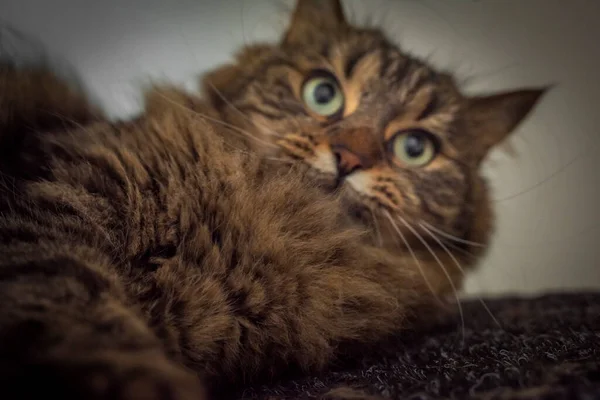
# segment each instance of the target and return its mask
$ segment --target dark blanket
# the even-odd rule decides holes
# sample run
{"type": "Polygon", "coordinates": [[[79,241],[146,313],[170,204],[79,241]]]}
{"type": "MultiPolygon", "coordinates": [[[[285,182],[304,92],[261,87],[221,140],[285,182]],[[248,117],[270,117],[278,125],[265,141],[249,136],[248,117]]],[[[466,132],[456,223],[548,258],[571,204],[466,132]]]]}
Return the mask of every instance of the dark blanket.
{"type": "MultiPolygon", "coordinates": [[[[491,312],[499,322],[499,327],[479,301],[466,301],[462,303],[465,323],[464,338],[458,314],[448,314],[433,325],[416,332],[409,332],[359,359],[347,362],[321,377],[302,378],[267,386],[246,390],[240,397],[246,399],[301,399],[320,398],[325,393],[340,386],[349,385],[370,394],[396,399],[504,399],[600,399],[600,293],[589,293],[548,295],[536,298],[505,298],[485,301],[491,312]]],[[[368,397],[355,392],[356,399],[368,397]]]]}

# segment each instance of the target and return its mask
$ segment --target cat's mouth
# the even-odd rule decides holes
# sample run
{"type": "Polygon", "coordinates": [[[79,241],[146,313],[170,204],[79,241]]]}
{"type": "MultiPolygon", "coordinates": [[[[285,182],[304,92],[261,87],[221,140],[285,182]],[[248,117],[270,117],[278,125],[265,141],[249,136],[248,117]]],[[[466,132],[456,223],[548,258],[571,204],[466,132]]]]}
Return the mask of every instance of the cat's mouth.
{"type": "Polygon", "coordinates": [[[344,186],[345,182],[345,178],[338,175],[334,178],[332,186],[333,186],[333,191],[340,191],[343,186],[344,186]]]}
{"type": "Polygon", "coordinates": [[[358,222],[362,225],[368,225],[373,213],[369,207],[362,201],[360,197],[347,181],[346,176],[335,174],[326,174],[307,164],[307,172],[315,185],[325,193],[340,197],[344,206],[347,211],[347,216],[351,218],[353,221],[358,222]]]}
{"type": "Polygon", "coordinates": [[[323,191],[331,194],[337,194],[341,191],[344,186],[344,181],[336,176],[327,174],[324,174],[321,172],[312,168],[309,171],[311,176],[311,180],[323,191]]]}
{"type": "Polygon", "coordinates": [[[372,212],[356,195],[350,185],[348,185],[343,177],[332,177],[329,179],[320,179],[320,187],[326,192],[340,197],[349,217],[356,222],[363,224],[368,224],[369,219],[372,217],[372,212]]]}

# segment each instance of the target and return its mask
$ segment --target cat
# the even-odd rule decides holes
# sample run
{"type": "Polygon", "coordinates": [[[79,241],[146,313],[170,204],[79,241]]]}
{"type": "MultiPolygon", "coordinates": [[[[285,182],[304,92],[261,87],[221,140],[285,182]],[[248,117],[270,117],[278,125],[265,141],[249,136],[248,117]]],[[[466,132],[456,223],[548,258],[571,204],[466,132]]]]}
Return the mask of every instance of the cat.
{"type": "Polygon", "coordinates": [[[422,262],[423,274],[434,293],[454,292],[461,287],[464,279],[463,266],[470,269],[472,262],[461,256],[456,262],[437,239],[454,237],[454,244],[482,257],[493,229],[493,216],[486,182],[480,175],[480,167],[490,151],[503,143],[551,87],[526,88],[472,97],[462,94],[452,75],[433,68],[424,62],[401,51],[381,30],[355,26],[346,20],[341,1],[299,1],[283,38],[278,45],[260,44],[245,46],[237,55],[234,63],[222,66],[204,76],[203,92],[222,120],[246,133],[245,144],[264,156],[290,160],[305,169],[328,191],[345,191],[344,200],[356,219],[372,233],[372,240],[391,251],[407,252],[411,248],[422,262]],[[428,245],[436,250],[433,256],[428,245]]]}
{"type": "Polygon", "coordinates": [[[45,69],[4,64],[0,70],[0,139],[2,143],[0,203],[0,370],[3,399],[58,395],[64,399],[216,399],[225,387],[243,385],[293,369],[306,373],[319,372],[342,354],[344,348],[372,344],[411,326],[412,321],[428,318],[422,312],[461,287],[465,272],[477,264],[451,249],[452,245],[480,258],[487,248],[493,228],[493,211],[480,166],[487,154],[521,124],[547,89],[531,88],[473,97],[463,95],[451,77],[402,52],[380,31],[349,24],[339,1],[298,0],[281,43],[247,45],[234,61],[204,75],[201,95],[166,86],[153,87],[146,95],[143,113],[127,121],[109,121],[78,91],[45,69]]]}

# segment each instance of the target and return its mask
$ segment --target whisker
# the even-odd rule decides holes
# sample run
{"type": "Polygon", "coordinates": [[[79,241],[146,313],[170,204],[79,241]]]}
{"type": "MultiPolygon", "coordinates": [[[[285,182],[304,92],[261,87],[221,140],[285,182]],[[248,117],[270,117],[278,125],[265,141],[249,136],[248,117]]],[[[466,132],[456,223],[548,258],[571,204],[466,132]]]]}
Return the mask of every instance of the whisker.
{"type": "MultiPolygon", "coordinates": [[[[229,102],[224,97],[216,88],[213,84],[207,81],[207,82],[219,96],[233,108],[237,111],[241,113],[242,112],[237,109],[229,102]]],[[[245,39],[244,21],[243,16],[244,4],[242,1],[241,13],[240,15],[242,27],[242,33],[244,36],[244,46],[247,46],[245,39]]],[[[193,48],[189,43],[180,30],[179,35],[191,50],[193,48]]],[[[227,123],[223,121],[220,121],[221,125],[227,126],[232,129],[239,129],[239,128],[227,123]]],[[[234,146],[230,143],[224,142],[229,146],[246,154],[250,154],[245,151],[234,146]]],[[[248,132],[243,132],[240,130],[240,132],[247,134],[248,137],[252,137],[256,140],[260,140],[248,132]]],[[[189,109],[196,114],[200,115],[202,114],[194,110],[189,109]]],[[[195,57],[197,61],[198,59],[196,53],[192,51],[192,53],[195,57]]],[[[163,98],[167,97],[159,93],[163,98]]],[[[205,120],[209,117],[204,116],[205,120]]],[[[247,117],[242,114],[242,116],[247,117]]],[[[178,104],[182,106],[184,105],[178,104]]]]}
{"type": "MultiPolygon", "coordinates": [[[[211,87],[220,98],[230,107],[237,112],[240,116],[253,125],[257,125],[256,121],[253,120],[245,114],[223,95],[210,81],[207,81],[207,84],[211,86],[211,87]]],[[[278,133],[268,128],[261,124],[260,123],[259,127],[267,132],[273,136],[280,136],[278,133]]]]}
{"type": "Polygon", "coordinates": [[[369,211],[371,212],[373,220],[375,231],[377,235],[379,246],[382,247],[383,245],[383,241],[380,229],[379,224],[376,217],[374,210],[370,207],[369,206],[369,211]]]}
{"type": "Polygon", "coordinates": [[[474,253],[464,249],[451,242],[447,242],[446,245],[457,251],[458,251],[467,256],[469,256],[473,258],[477,258],[480,256],[475,254],[474,253]]]}
{"type": "Polygon", "coordinates": [[[544,178],[540,180],[526,189],[524,189],[510,195],[500,198],[491,200],[496,203],[511,200],[525,194],[535,190],[543,186],[548,183],[554,178],[562,173],[566,171],[582,158],[588,154],[585,154],[591,151],[591,150],[595,150],[596,146],[592,145],[587,147],[582,151],[578,155],[555,170],[544,178]]]}
{"type": "MultiPolygon", "coordinates": [[[[439,238],[438,238],[428,229],[421,224],[421,228],[423,228],[446,252],[448,254],[464,277],[467,276],[466,272],[458,260],[442,242],[439,238]]],[[[500,328],[503,328],[499,322],[493,314],[485,302],[481,297],[482,296],[476,295],[479,301],[490,316],[496,325],[500,328]]]]}
{"type": "Polygon", "coordinates": [[[423,277],[426,284],[435,298],[440,304],[444,305],[444,303],[439,297],[428,279],[422,266],[418,258],[402,232],[394,221],[391,215],[388,211],[385,211],[385,214],[389,221],[400,237],[409,251],[417,266],[420,272],[423,277]]]}
{"type": "MultiPolygon", "coordinates": [[[[225,140],[223,140],[223,144],[230,147],[236,151],[251,157],[257,157],[257,154],[252,153],[246,150],[236,146],[232,144],[225,140]]],[[[283,162],[292,163],[292,160],[284,159],[283,158],[271,157],[264,156],[260,158],[267,160],[275,161],[279,162],[283,162]]]]}
{"type": "Polygon", "coordinates": [[[297,161],[292,159],[279,158],[275,157],[263,157],[264,159],[274,161],[291,164],[293,164],[297,163],[297,161]]]}
{"type": "Polygon", "coordinates": [[[428,250],[430,252],[441,268],[453,290],[455,298],[457,302],[458,307],[461,320],[462,334],[462,345],[464,345],[465,335],[465,325],[464,316],[458,292],[448,271],[440,259],[427,242],[405,219],[399,216],[400,221],[407,227],[428,250]]]}
{"type": "MultiPolygon", "coordinates": [[[[223,144],[230,147],[236,151],[251,157],[257,157],[258,155],[236,146],[230,143],[226,140],[223,140],[223,144]]],[[[290,164],[294,164],[295,162],[294,160],[282,158],[265,156],[263,156],[260,158],[267,160],[285,163],[290,164]]]]}
{"type": "Polygon", "coordinates": [[[236,132],[265,145],[270,146],[274,148],[278,148],[278,146],[272,143],[265,141],[238,127],[207,115],[199,112],[189,107],[177,102],[161,93],[157,94],[162,97],[166,100],[173,104],[178,106],[187,111],[205,120],[210,121],[228,128],[234,132],[236,132]]]}
{"type": "MultiPolygon", "coordinates": [[[[586,233],[590,230],[596,229],[599,225],[597,223],[593,223],[574,233],[566,234],[559,239],[525,243],[510,243],[497,241],[495,246],[502,247],[525,247],[549,245],[560,243],[564,243],[565,240],[578,238],[577,237],[586,233]]],[[[421,222],[431,230],[437,233],[444,238],[448,239],[455,242],[468,244],[469,245],[482,248],[488,246],[482,243],[474,242],[462,239],[445,232],[425,222],[421,222]]],[[[455,249],[472,256],[476,257],[478,256],[464,249],[458,247],[450,242],[446,243],[455,249]]]]}
{"type": "Polygon", "coordinates": [[[478,247],[486,247],[486,245],[482,243],[466,240],[445,232],[426,222],[422,222],[422,224],[426,226],[443,237],[456,242],[478,247]]]}
{"type": "Polygon", "coordinates": [[[249,117],[236,107],[220,92],[212,82],[208,81],[206,82],[219,97],[225,103],[234,110],[243,118],[252,123],[254,122],[249,118],[249,117]]]}
{"type": "MultiPolygon", "coordinates": [[[[299,106],[303,107],[302,103],[296,100],[282,99],[278,99],[278,102],[282,105],[287,105],[295,107],[299,106]]],[[[286,117],[290,118],[290,120],[294,122],[296,126],[296,129],[300,130],[301,125],[297,117],[291,114],[290,114],[286,117]]],[[[264,87],[256,85],[256,90],[262,93],[262,96],[265,96],[266,89],[264,87]]]]}

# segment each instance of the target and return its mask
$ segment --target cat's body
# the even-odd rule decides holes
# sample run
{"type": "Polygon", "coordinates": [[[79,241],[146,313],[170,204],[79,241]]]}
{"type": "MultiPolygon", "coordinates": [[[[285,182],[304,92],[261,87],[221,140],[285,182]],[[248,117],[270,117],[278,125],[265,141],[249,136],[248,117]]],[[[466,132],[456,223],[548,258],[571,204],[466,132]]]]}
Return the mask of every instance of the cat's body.
{"type": "MultiPolygon", "coordinates": [[[[0,321],[3,362],[9,360],[4,351],[15,351],[8,376],[21,373],[12,362],[24,362],[23,368],[47,363],[55,373],[59,363],[74,363],[77,369],[96,365],[109,352],[137,358],[137,351],[149,349],[156,352],[140,366],[160,368],[167,355],[212,378],[238,384],[259,374],[273,375],[288,366],[317,369],[332,359],[334,347],[346,341],[374,341],[397,328],[416,302],[422,302],[428,291],[412,270],[403,268],[401,260],[371,246],[358,229],[347,222],[340,200],[313,188],[300,172],[268,173],[258,158],[228,147],[218,129],[188,110],[163,101],[158,110],[132,122],[114,124],[101,122],[78,129],[32,136],[21,154],[24,163],[15,167],[22,179],[4,178],[0,223],[1,306],[0,321]],[[45,336],[57,336],[52,352],[59,352],[56,360],[44,353],[45,336]],[[28,148],[36,150],[30,158],[28,148]]],[[[161,91],[153,94],[160,102],[161,91]]]]}
{"type": "MultiPolygon", "coordinates": [[[[63,398],[200,399],[203,393],[196,375],[202,375],[208,386],[247,383],[259,376],[274,376],[291,367],[315,372],[336,358],[339,345],[372,343],[405,327],[405,320],[461,284],[464,268],[472,265],[449,251],[427,226],[458,235],[463,245],[477,241],[483,248],[491,229],[492,218],[486,188],[476,169],[487,150],[522,119],[541,93],[520,94],[498,117],[486,107],[488,100],[475,103],[475,118],[462,118],[464,131],[474,135],[480,127],[497,127],[494,136],[461,149],[464,138],[454,141],[454,157],[463,156],[462,168],[452,164],[450,156],[405,176],[355,150],[373,147],[369,157],[378,158],[378,148],[361,127],[344,127],[360,144],[338,135],[332,145],[345,176],[379,167],[382,197],[370,196],[343,185],[340,172],[334,189],[315,178],[314,161],[295,163],[298,148],[257,131],[249,138],[247,121],[229,115],[232,91],[247,103],[249,97],[234,79],[223,79],[222,70],[208,80],[220,93],[205,100],[170,88],[150,91],[144,113],[132,121],[113,123],[104,120],[76,94],[47,74],[40,85],[14,90],[15,69],[0,71],[0,102],[12,103],[17,94],[45,108],[18,107],[0,116],[4,147],[0,206],[0,374],[7,398],[34,397],[36,387],[23,386],[25,381],[42,382],[49,393],[62,394],[63,398]],[[420,219],[432,225],[418,225],[432,236],[411,235],[415,214],[418,209],[426,210],[420,219]],[[373,212],[373,221],[365,224],[364,208],[373,212]],[[419,187],[416,182],[433,184],[436,188],[419,187]],[[279,144],[285,155],[270,151],[279,144]],[[395,180],[403,175],[404,192],[395,180]],[[492,124],[486,124],[485,111],[491,116],[492,124]],[[356,211],[357,198],[365,202],[356,211]]],[[[263,117],[255,126],[276,130],[281,119],[259,107],[277,104],[259,99],[254,108],[263,117]]],[[[338,14],[338,3],[300,1],[298,10],[331,7],[338,14]]],[[[460,110],[469,101],[455,94],[452,111],[460,110]]],[[[306,116],[289,114],[288,122],[306,124],[306,116]]],[[[278,86],[288,81],[290,94],[295,91],[293,83],[275,75],[278,86]]],[[[365,65],[356,60],[362,77],[369,75],[365,65]]],[[[247,82],[260,82],[259,77],[236,76],[247,82]]],[[[279,98],[282,109],[291,100],[279,98]]],[[[298,34],[291,28],[286,41],[298,34]]],[[[474,252],[481,248],[472,246],[465,249],[474,252]]],[[[325,145],[315,137],[312,144],[325,145]]]]}

